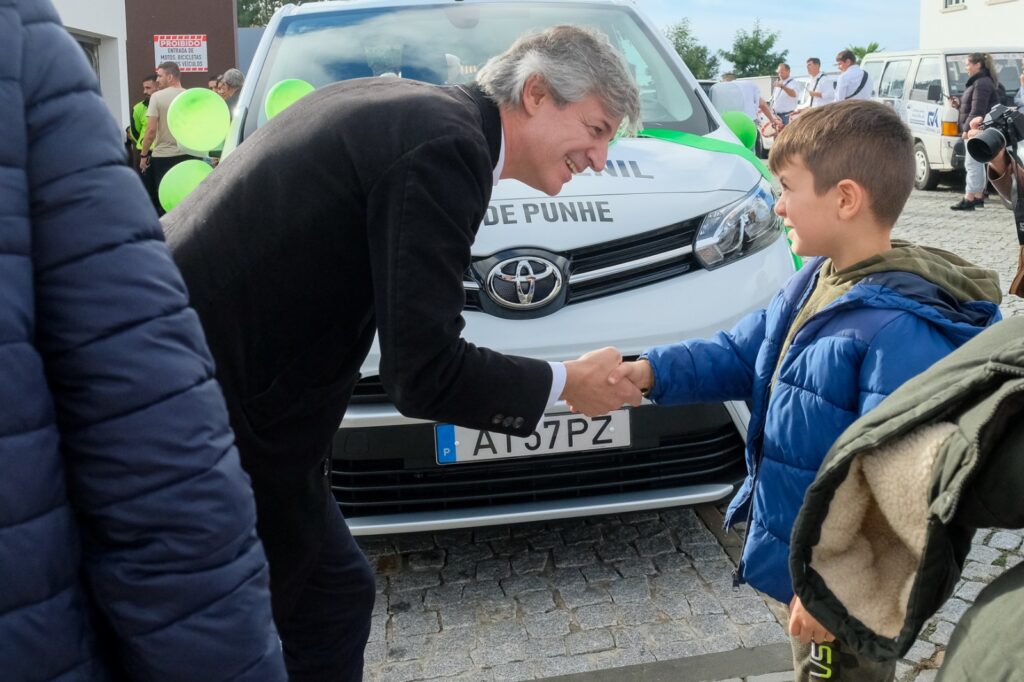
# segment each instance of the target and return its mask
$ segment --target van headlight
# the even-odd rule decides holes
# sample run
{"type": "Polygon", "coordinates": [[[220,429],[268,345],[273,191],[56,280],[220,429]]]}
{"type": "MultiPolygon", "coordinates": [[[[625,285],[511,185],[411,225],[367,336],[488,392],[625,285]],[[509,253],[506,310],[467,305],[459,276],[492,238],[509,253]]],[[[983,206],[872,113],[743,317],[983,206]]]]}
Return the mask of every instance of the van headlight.
{"type": "Polygon", "coordinates": [[[713,269],[748,255],[765,247],[781,235],[781,221],[774,211],[775,197],[771,185],[762,178],[758,184],[745,196],[739,200],[707,214],[704,218],[694,238],[694,251],[700,263],[707,269],[713,269]]]}

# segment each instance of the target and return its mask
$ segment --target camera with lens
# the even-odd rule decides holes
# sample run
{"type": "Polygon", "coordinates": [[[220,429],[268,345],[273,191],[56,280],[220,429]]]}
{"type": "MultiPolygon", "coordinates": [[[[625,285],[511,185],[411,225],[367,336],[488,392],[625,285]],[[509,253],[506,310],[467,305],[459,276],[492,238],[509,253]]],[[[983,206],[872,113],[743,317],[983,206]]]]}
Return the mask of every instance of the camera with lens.
{"type": "Polygon", "coordinates": [[[981,131],[978,135],[967,140],[966,147],[968,154],[978,162],[985,163],[992,161],[1006,146],[1015,147],[1024,137],[1024,114],[1011,107],[999,104],[993,107],[984,118],[981,127],[981,131]]]}

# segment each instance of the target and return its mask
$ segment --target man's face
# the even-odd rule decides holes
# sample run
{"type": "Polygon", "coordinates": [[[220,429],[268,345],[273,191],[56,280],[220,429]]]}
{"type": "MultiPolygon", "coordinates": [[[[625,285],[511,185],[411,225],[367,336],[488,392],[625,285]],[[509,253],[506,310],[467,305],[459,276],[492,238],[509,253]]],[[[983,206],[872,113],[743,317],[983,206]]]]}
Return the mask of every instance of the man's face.
{"type": "Polygon", "coordinates": [[[155,81],[147,80],[143,82],[142,88],[144,97],[147,98],[151,96],[157,90],[157,86],[155,81]]]}
{"type": "Polygon", "coordinates": [[[528,185],[551,196],[556,195],[573,175],[591,168],[598,171],[604,168],[610,142],[622,121],[607,114],[598,97],[592,94],[579,101],[558,108],[549,94],[530,94],[529,84],[525,95],[533,99],[523,104],[531,113],[522,130],[522,158],[516,178],[528,185]]]}
{"type": "Polygon", "coordinates": [[[852,63],[850,60],[837,58],[836,65],[841,72],[845,72],[849,68],[852,63]]]}
{"type": "Polygon", "coordinates": [[[157,80],[156,78],[157,89],[163,89],[170,86],[171,82],[171,75],[161,68],[157,68],[156,70],[157,80]]]}
{"type": "Polygon", "coordinates": [[[808,61],[806,65],[807,71],[810,76],[815,76],[819,73],[820,69],[820,65],[810,61],[808,61]]]}
{"type": "Polygon", "coordinates": [[[834,187],[820,197],[815,191],[813,175],[806,167],[800,157],[796,157],[779,170],[777,177],[782,187],[782,192],[774,208],[775,212],[784,219],[784,224],[790,228],[789,237],[792,242],[792,250],[799,255],[806,256],[831,255],[836,252],[835,247],[841,237],[836,218],[837,199],[835,195],[838,190],[834,187]]]}
{"type": "Polygon", "coordinates": [[[788,68],[780,64],[777,68],[777,75],[780,80],[785,80],[789,77],[790,71],[788,68]]]}

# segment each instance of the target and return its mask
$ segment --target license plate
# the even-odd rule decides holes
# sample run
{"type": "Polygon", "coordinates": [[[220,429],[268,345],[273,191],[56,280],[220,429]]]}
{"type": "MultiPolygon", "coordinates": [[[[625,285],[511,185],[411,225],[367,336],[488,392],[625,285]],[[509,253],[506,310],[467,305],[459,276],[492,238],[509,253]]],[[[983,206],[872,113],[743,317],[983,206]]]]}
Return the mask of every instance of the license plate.
{"type": "Polygon", "coordinates": [[[482,431],[446,424],[435,425],[436,458],[439,464],[447,464],[586,451],[612,448],[627,447],[631,444],[630,425],[630,411],[618,410],[603,416],[590,418],[580,414],[564,413],[546,414],[533,434],[524,438],[487,431],[482,431]]]}

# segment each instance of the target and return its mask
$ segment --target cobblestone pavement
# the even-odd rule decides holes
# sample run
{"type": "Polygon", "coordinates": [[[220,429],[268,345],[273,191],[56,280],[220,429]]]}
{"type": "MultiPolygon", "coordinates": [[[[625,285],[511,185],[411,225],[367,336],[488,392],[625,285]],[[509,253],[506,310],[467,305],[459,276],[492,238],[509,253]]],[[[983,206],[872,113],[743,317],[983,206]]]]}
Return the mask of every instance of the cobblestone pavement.
{"type": "MultiPolygon", "coordinates": [[[[707,506],[530,524],[358,539],[378,572],[378,590],[366,660],[366,680],[388,682],[441,679],[479,682],[535,679],[786,643],[782,607],[745,586],[733,590],[731,575],[740,537],[721,532],[719,509],[707,506]]],[[[1015,272],[1017,251],[1010,212],[991,199],[985,208],[963,214],[948,210],[959,196],[949,190],[914,193],[894,233],[898,237],[954,251],[975,263],[998,270],[1004,290],[1015,272]]],[[[1022,531],[978,531],[957,591],[922,631],[922,636],[898,667],[899,682],[933,680],[956,622],[986,584],[1022,559],[1022,531]]],[[[1024,313],[1024,300],[1009,296],[1002,305],[1005,316],[1024,313]]],[[[771,670],[749,670],[750,682],[787,679],[771,670]]]]}

